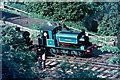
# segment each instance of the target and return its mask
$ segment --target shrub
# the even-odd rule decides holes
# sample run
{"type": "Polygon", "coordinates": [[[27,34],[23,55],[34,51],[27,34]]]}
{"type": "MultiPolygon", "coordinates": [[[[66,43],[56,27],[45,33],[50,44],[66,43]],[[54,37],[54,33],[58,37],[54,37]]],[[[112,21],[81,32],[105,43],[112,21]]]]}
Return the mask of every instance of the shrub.
{"type": "MultiPolygon", "coordinates": [[[[119,8],[119,3],[116,2],[112,3],[101,3],[97,2],[91,3],[93,2],[89,3],[73,2],[66,3],[68,2],[60,2],[62,3],[56,2],[25,2],[21,3],[9,3],[9,5],[26,11],[35,14],[32,14],[32,16],[37,17],[44,19],[46,19],[54,21],[64,20],[74,22],[82,22],[82,25],[84,22],[84,25],[88,30],[96,32],[100,35],[112,35],[112,36],[117,34],[120,29],[119,26],[119,8]]],[[[78,28],[80,27],[75,27],[78,28]]]]}
{"type": "Polygon", "coordinates": [[[116,55],[112,57],[107,60],[108,63],[111,64],[120,64],[120,60],[119,56],[116,55]]]}
{"type": "Polygon", "coordinates": [[[119,25],[119,22],[120,18],[118,17],[120,17],[118,9],[118,3],[104,3],[103,6],[100,7],[103,9],[100,9],[104,12],[100,14],[103,14],[102,20],[99,22],[98,31],[99,35],[103,35],[112,36],[117,35],[118,31],[120,31],[119,27],[118,23],[119,25]]]}
{"type": "Polygon", "coordinates": [[[35,78],[35,76],[32,71],[31,68],[31,67],[35,65],[32,64],[34,64],[36,56],[36,53],[30,52],[27,48],[26,50],[26,46],[22,41],[23,39],[18,36],[18,35],[13,28],[14,27],[6,26],[5,26],[2,31],[2,35],[0,37],[2,38],[1,42],[2,40],[2,55],[3,53],[2,57],[3,65],[2,63],[3,71],[2,69],[3,73],[2,72],[3,76],[3,80],[4,78],[5,80],[11,78],[13,79],[18,78],[35,78]],[[14,45],[17,43],[18,43],[18,45],[14,45]]]}
{"type": "Polygon", "coordinates": [[[114,46],[103,46],[98,49],[101,50],[103,52],[111,52],[117,54],[119,54],[120,53],[120,49],[119,51],[118,47],[114,46]]]}
{"type": "Polygon", "coordinates": [[[98,49],[101,50],[103,52],[110,52],[115,54],[115,55],[107,60],[108,63],[111,64],[119,64],[120,62],[120,57],[119,59],[120,53],[120,49],[119,51],[118,47],[114,46],[115,47],[111,46],[104,46],[98,49]]]}

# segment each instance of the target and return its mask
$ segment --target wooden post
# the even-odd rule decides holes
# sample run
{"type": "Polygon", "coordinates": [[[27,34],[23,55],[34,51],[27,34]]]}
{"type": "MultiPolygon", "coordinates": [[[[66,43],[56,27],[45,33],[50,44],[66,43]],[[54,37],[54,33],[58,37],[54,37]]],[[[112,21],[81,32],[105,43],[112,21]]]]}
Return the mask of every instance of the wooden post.
{"type": "Polygon", "coordinates": [[[42,56],[43,66],[43,68],[44,70],[46,66],[45,65],[46,57],[45,52],[42,56]]]}

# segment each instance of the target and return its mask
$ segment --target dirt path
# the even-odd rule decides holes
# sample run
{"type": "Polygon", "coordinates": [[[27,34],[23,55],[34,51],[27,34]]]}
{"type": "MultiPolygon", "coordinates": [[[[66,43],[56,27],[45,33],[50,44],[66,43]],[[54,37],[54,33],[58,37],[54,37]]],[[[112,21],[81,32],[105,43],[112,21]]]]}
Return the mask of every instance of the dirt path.
{"type": "Polygon", "coordinates": [[[44,24],[48,21],[38,19],[36,18],[30,18],[28,17],[15,14],[6,12],[4,11],[0,11],[1,14],[2,12],[2,17],[5,17],[5,20],[12,23],[20,25],[25,27],[29,27],[28,28],[34,24],[42,26],[40,25],[43,24],[44,24]]]}

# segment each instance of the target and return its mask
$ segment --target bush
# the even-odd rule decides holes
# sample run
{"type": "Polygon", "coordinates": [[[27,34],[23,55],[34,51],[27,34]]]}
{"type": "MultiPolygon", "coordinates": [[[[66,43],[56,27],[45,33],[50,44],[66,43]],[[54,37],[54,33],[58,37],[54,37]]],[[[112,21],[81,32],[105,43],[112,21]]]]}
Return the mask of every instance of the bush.
{"type": "Polygon", "coordinates": [[[116,55],[112,57],[107,60],[108,63],[111,64],[120,64],[120,60],[119,56],[116,55]]]}
{"type": "Polygon", "coordinates": [[[114,36],[118,34],[118,31],[120,31],[119,27],[118,23],[119,25],[119,22],[120,18],[118,17],[120,17],[118,9],[118,3],[104,3],[103,6],[100,7],[103,9],[100,9],[104,12],[100,14],[103,14],[103,16],[100,22],[99,21],[98,31],[99,35],[114,36]]]}
{"type": "Polygon", "coordinates": [[[0,36],[2,39],[2,55],[3,53],[2,58],[3,63],[2,65],[3,69],[2,72],[3,70],[2,76],[3,74],[3,79],[6,79],[4,80],[11,78],[13,79],[18,78],[34,78],[37,76],[35,75],[34,75],[31,69],[32,66],[34,66],[36,55],[36,53],[32,52],[29,51],[24,43],[22,42],[23,38],[21,38],[17,35],[19,34],[14,31],[16,30],[12,28],[14,27],[6,26],[5,26],[2,31],[2,36],[0,36]],[[14,45],[17,43],[19,45],[14,45]]]}
{"type": "MultiPolygon", "coordinates": [[[[112,3],[101,3],[97,2],[91,3],[93,2],[89,3],[73,2],[66,3],[68,2],[60,2],[62,3],[56,2],[25,2],[21,3],[9,3],[9,5],[26,11],[32,13],[30,12],[34,13],[34,17],[38,17],[44,19],[46,19],[54,21],[65,20],[71,22],[82,22],[84,28],[85,26],[88,30],[96,32],[100,35],[110,35],[112,36],[117,34],[120,29],[119,26],[119,3],[116,2],[112,3]],[[37,16],[35,15],[36,13],[37,15],[37,16]]],[[[81,27],[79,26],[80,27],[75,27],[77,28],[81,27]]],[[[33,17],[33,14],[32,15],[33,17]]]]}
{"type": "Polygon", "coordinates": [[[120,49],[119,51],[118,47],[114,46],[104,46],[98,49],[101,50],[103,52],[109,52],[114,53],[114,56],[108,59],[107,62],[110,64],[119,64],[120,62],[120,57],[119,59],[120,55],[120,49]]]}
{"type": "MultiPolygon", "coordinates": [[[[19,7],[16,7],[17,5],[20,6],[19,9],[20,9],[24,10],[21,7],[22,6],[23,7],[25,6],[27,12],[33,13],[37,13],[35,14],[30,15],[35,17],[39,18],[37,17],[44,19],[42,18],[54,21],[65,20],[68,22],[66,23],[70,22],[70,25],[72,23],[76,23],[76,24],[76,25],[80,25],[75,28],[79,28],[81,25],[82,24],[78,24],[77,23],[78,22],[83,24],[84,23],[78,21],[82,21],[82,20],[85,16],[86,13],[88,16],[92,14],[93,11],[94,13],[94,7],[93,5],[94,3],[91,4],[87,3],[71,2],[67,3],[68,2],[60,2],[62,3],[56,2],[28,2],[26,3],[16,3],[16,5],[14,3],[10,3],[9,5],[17,8],[19,7]],[[37,14],[38,16],[35,15],[37,14]]],[[[73,25],[74,28],[74,24],[73,25]]],[[[83,25],[82,27],[84,27],[83,25]]]]}
{"type": "Polygon", "coordinates": [[[114,46],[103,46],[97,49],[101,50],[103,52],[111,52],[117,54],[119,54],[120,53],[120,49],[119,51],[118,47],[114,46]]]}

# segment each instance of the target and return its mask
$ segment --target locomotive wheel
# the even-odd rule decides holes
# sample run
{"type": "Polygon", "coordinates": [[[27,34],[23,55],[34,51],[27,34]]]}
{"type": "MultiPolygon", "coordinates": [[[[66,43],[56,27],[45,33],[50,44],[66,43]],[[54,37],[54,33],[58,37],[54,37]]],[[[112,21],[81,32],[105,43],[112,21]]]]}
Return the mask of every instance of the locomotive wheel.
{"type": "Polygon", "coordinates": [[[61,48],[60,53],[61,54],[63,55],[63,50],[61,48]]]}
{"type": "Polygon", "coordinates": [[[79,50],[78,52],[78,56],[82,56],[82,54],[79,50]]]}
{"type": "Polygon", "coordinates": [[[76,51],[71,51],[71,54],[75,56],[79,55],[78,54],[78,52],[76,51]]]}
{"type": "Polygon", "coordinates": [[[52,55],[56,55],[56,50],[54,48],[50,48],[50,52],[52,55]]]}
{"type": "Polygon", "coordinates": [[[68,50],[62,50],[63,54],[66,55],[68,54],[68,50]]]}
{"type": "Polygon", "coordinates": [[[60,52],[61,55],[65,55],[65,53],[66,55],[65,50],[61,49],[60,52]]]}
{"type": "Polygon", "coordinates": [[[56,53],[58,54],[60,52],[59,49],[56,49],[56,53]]]}

